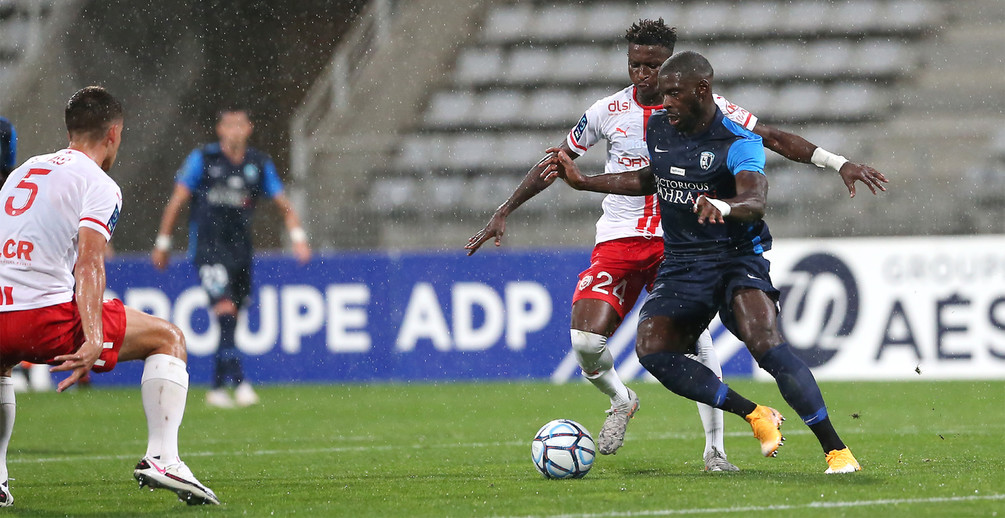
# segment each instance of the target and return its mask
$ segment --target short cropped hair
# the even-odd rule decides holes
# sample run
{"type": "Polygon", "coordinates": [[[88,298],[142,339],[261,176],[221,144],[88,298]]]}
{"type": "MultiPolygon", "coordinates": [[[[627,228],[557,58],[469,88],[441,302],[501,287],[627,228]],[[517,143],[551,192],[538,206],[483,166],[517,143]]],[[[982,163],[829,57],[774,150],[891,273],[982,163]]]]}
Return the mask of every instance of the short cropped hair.
{"type": "Polygon", "coordinates": [[[65,124],[69,134],[82,136],[90,140],[100,140],[114,123],[123,120],[123,110],[121,105],[107,90],[100,86],[89,86],[79,90],[73,94],[67,102],[65,109],[65,124]]]}
{"type": "Polygon", "coordinates": [[[625,38],[630,44],[645,45],[658,45],[664,47],[673,52],[677,39],[676,28],[668,27],[661,17],[657,20],[647,19],[641,19],[637,22],[632,24],[626,31],[625,38]]]}
{"type": "Polygon", "coordinates": [[[711,64],[705,57],[698,53],[693,51],[682,51],[668,58],[661,67],[659,74],[664,75],[679,73],[685,77],[696,77],[705,78],[711,81],[714,71],[711,64]]]}
{"type": "Polygon", "coordinates": [[[247,107],[242,105],[235,104],[233,105],[228,105],[221,108],[217,111],[216,118],[216,122],[221,122],[225,114],[232,113],[244,113],[250,121],[252,117],[252,111],[247,107]]]}

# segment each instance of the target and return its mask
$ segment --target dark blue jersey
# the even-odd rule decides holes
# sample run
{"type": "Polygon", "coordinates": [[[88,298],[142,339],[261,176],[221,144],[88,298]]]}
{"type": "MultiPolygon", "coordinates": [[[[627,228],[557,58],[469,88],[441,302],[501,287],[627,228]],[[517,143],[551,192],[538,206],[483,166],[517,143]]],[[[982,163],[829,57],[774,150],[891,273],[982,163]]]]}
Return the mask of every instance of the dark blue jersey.
{"type": "Polygon", "coordinates": [[[230,266],[250,264],[252,253],[251,221],[257,201],[263,196],[274,197],[282,192],[282,186],[271,158],[266,154],[250,147],[246,150],[243,163],[232,164],[222,152],[219,143],[213,143],[193,151],[177,174],[177,182],[188,188],[192,194],[190,217],[189,253],[197,264],[209,264],[218,263],[230,266]]]}
{"type": "Polygon", "coordinates": [[[16,166],[16,154],[17,140],[15,128],[6,118],[0,117],[0,183],[16,166]]]}
{"type": "Polygon", "coordinates": [[[736,195],[735,174],[741,171],[751,171],[763,174],[765,158],[761,138],[725,117],[716,109],[716,116],[709,129],[695,136],[685,136],[668,122],[665,111],[655,112],[650,119],[647,132],[647,142],[657,190],[664,234],[666,256],[728,257],[749,254],[758,254],[770,248],[771,237],[765,222],[742,223],[727,219],[725,224],[699,224],[693,209],[695,201],[702,193],[711,198],[730,198],[736,195]]]}

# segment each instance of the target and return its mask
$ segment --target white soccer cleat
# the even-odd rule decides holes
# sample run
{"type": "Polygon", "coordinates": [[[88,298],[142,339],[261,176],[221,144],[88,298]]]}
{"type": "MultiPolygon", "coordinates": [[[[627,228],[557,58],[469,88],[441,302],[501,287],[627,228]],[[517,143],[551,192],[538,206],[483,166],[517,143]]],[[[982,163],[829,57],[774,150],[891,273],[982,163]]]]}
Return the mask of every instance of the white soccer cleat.
{"type": "Polygon", "coordinates": [[[211,489],[199,482],[185,463],[180,461],[173,464],[163,465],[160,460],[145,456],[135,467],[133,476],[139,483],[140,487],[148,486],[152,489],[167,489],[177,494],[179,499],[189,505],[200,505],[204,504],[219,505],[220,501],[211,489]]]}
{"type": "Polygon", "coordinates": [[[246,381],[244,381],[237,386],[234,393],[234,401],[238,407],[245,407],[254,405],[259,403],[260,401],[259,397],[252,387],[250,383],[246,381]]]}
{"type": "Polygon", "coordinates": [[[216,389],[213,389],[207,392],[206,397],[206,402],[208,406],[218,408],[234,408],[235,403],[226,389],[220,388],[216,389]]]}
{"type": "Polygon", "coordinates": [[[9,489],[8,485],[8,481],[4,481],[0,486],[0,507],[10,507],[14,504],[14,499],[9,489]]]}
{"type": "Polygon", "coordinates": [[[710,451],[704,457],[705,471],[712,472],[738,472],[740,469],[728,461],[725,454],[713,446],[710,451]]]}
{"type": "Polygon", "coordinates": [[[612,406],[607,412],[608,415],[598,436],[598,447],[601,454],[606,455],[614,454],[623,444],[628,421],[633,417],[639,407],[639,400],[636,394],[629,388],[629,402],[618,406],[612,406]]]}

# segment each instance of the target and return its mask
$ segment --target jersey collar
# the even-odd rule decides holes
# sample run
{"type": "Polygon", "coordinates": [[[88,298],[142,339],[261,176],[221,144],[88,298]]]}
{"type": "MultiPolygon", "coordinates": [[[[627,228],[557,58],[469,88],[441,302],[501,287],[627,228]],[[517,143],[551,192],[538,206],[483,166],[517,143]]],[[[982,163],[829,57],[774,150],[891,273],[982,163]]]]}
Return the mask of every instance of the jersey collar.
{"type": "Polygon", "coordinates": [[[633,84],[632,89],[632,97],[633,101],[640,107],[644,109],[651,110],[659,110],[663,108],[662,104],[654,105],[647,105],[643,104],[638,100],[636,87],[633,84]]]}

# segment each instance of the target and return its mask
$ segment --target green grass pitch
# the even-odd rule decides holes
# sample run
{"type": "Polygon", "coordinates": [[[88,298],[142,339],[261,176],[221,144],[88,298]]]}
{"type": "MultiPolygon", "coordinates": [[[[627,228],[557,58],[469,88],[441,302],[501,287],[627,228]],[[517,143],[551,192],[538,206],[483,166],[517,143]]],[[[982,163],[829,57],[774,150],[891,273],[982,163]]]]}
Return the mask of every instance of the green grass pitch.
{"type": "Polygon", "coordinates": [[[202,481],[214,489],[224,504],[218,507],[186,507],[169,492],[138,490],[130,471],[145,450],[145,429],[138,388],[19,394],[16,427],[8,459],[16,505],[0,512],[9,516],[282,516],[412,517],[417,516],[610,516],[743,515],[767,511],[774,516],[1005,516],[1005,381],[941,382],[833,382],[821,384],[834,423],[865,469],[850,475],[824,475],[825,462],[814,437],[782,401],[773,384],[737,380],[730,385],[750,398],[779,408],[789,419],[782,428],[787,438],[778,458],[763,459],[745,421],[726,415],[726,443],[729,459],[743,469],[740,473],[703,473],[701,457],[704,439],[694,405],[652,383],[634,383],[643,406],[629,427],[625,445],[618,455],[599,457],[584,480],[547,481],[536,472],[529,457],[531,437],[542,424],[553,418],[574,418],[596,435],[603,421],[606,399],[583,382],[558,386],[545,383],[471,383],[262,386],[262,405],[246,409],[222,411],[205,407],[203,390],[193,389],[181,435],[182,456],[202,481]]]}

